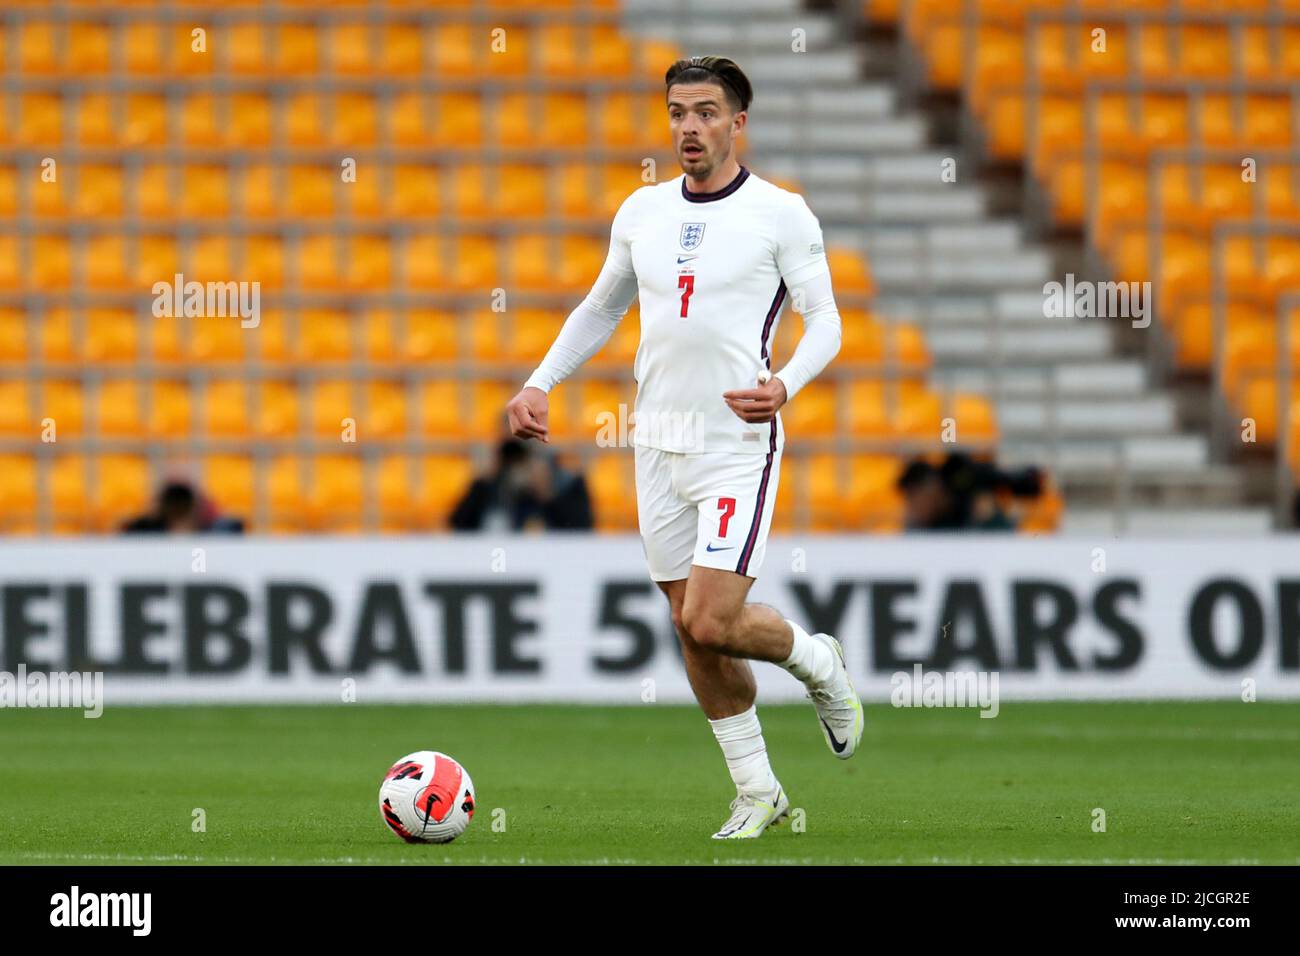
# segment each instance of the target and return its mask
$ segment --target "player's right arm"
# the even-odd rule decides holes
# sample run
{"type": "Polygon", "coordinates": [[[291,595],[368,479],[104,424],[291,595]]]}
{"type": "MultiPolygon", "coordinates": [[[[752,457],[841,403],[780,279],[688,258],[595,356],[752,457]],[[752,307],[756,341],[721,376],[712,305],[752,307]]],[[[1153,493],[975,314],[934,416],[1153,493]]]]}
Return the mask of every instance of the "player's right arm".
{"type": "Polygon", "coordinates": [[[537,438],[548,442],[548,392],[604,346],[636,297],[638,289],[636,275],[633,267],[627,229],[634,192],[622,205],[614,219],[608,256],[591,290],[583,301],[568,316],[551,348],[517,395],[508,404],[506,410],[512,434],[521,439],[537,438]]]}

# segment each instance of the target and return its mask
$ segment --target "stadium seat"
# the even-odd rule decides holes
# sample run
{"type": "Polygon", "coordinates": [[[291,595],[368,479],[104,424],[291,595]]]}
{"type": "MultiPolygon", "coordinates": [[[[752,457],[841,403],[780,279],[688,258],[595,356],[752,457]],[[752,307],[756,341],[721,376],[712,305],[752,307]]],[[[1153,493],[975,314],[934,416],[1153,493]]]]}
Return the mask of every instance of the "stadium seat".
{"type": "Polygon", "coordinates": [[[439,190],[440,172],[434,168],[407,164],[400,164],[392,167],[391,213],[399,217],[411,217],[432,216],[438,214],[442,207],[439,190]]]}
{"type": "Polygon", "coordinates": [[[80,382],[65,380],[45,380],[38,391],[39,407],[32,409],[28,420],[26,434],[36,434],[38,429],[44,430],[46,423],[52,424],[55,430],[52,434],[58,437],[77,436],[83,434],[86,417],[86,410],[83,387],[80,382]]]}
{"type": "Polygon", "coordinates": [[[422,494],[415,499],[416,515],[427,514],[436,527],[445,527],[447,519],[456,504],[468,489],[473,477],[472,464],[462,455],[433,455],[422,458],[422,494]]]}
{"type": "Polygon", "coordinates": [[[423,31],[421,25],[415,22],[390,22],[384,26],[380,39],[381,47],[380,57],[385,70],[400,76],[420,76],[425,68],[423,31]]]}
{"type": "Polygon", "coordinates": [[[898,408],[894,422],[899,433],[904,436],[933,441],[941,438],[945,418],[953,417],[953,409],[945,404],[939,396],[932,393],[919,383],[904,381],[899,383],[898,408]]]}
{"type": "Polygon", "coordinates": [[[885,438],[892,436],[894,429],[884,382],[877,380],[861,380],[848,383],[848,394],[845,411],[851,433],[862,437],[885,438]]]}
{"type": "Polygon", "coordinates": [[[0,363],[16,363],[24,361],[28,354],[29,322],[26,314],[23,310],[15,308],[0,308],[0,363]]]}
{"type": "Polygon", "coordinates": [[[244,455],[211,455],[206,459],[203,477],[203,484],[220,512],[250,521],[254,518],[256,490],[254,466],[251,458],[244,455]]]}
{"type": "Polygon", "coordinates": [[[143,387],[137,379],[104,381],[92,396],[92,405],[95,415],[95,424],[99,432],[109,437],[135,437],[143,434],[145,427],[140,393],[143,387]]]}
{"type": "Polygon", "coordinates": [[[206,93],[198,93],[185,96],[181,99],[180,120],[180,134],[181,142],[190,146],[209,146],[225,144],[226,124],[218,116],[218,106],[214,95],[206,93]]]}
{"type": "Polygon", "coordinates": [[[91,483],[86,476],[90,461],[82,455],[61,455],[53,457],[48,473],[51,507],[54,513],[54,532],[60,534],[77,534],[86,532],[90,511],[89,487],[91,483]]]}
{"type": "Polygon", "coordinates": [[[282,23],[276,31],[275,44],[275,54],[272,60],[274,73],[287,75],[316,73],[319,67],[319,48],[317,31],[314,25],[306,24],[282,23]]]}
{"type": "Polygon", "coordinates": [[[308,529],[337,533],[361,531],[362,513],[365,499],[363,469],[363,462],[355,456],[330,455],[317,457],[313,462],[311,487],[303,512],[308,529]]]}
{"type": "Polygon", "coordinates": [[[621,450],[616,449],[596,456],[586,472],[597,530],[625,531],[637,528],[637,504],[632,456],[621,450]]]}
{"type": "Polygon", "coordinates": [[[454,361],[458,356],[458,337],[461,325],[452,313],[425,309],[410,309],[402,313],[393,314],[386,311],[373,311],[365,317],[365,337],[367,353],[376,361],[393,362],[405,362],[454,361]]]}
{"type": "Polygon", "coordinates": [[[606,441],[618,435],[619,424],[631,418],[634,402],[634,391],[624,384],[597,380],[586,380],[580,383],[577,415],[570,425],[575,436],[582,439],[595,439],[606,441]]]}
{"type": "Polygon", "coordinates": [[[0,534],[8,535],[33,533],[37,530],[38,486],[37,464],[35,457],[18,454],[2,454],[0,458],[0,534]]]}
{"type": "Polygon", "coordinates": [[[310,459],[293,456],[277,456],[261,468],[259,481],[264,483],[270,516],[268,529],[274,533],[300,533],[307,530],[309,509],[307,490],[310,484],[310,459]]]}
{"type": "Polygon", "coordinates": [[[164,59],[161,53],[164,43],[163,31],[159,23],[146,20],[127,21],[120,29],[123,36],[122,42],[126,69],[129,74],[153,75],[162,71],[164,64],[164,59]]]}
{"type": "Polygon", "coordinates": [[[32,434],[33,426],[28,386],[26,382],[14,380],[0,380],[0,435],[13,436],[28,436],[32,434]]]}
{"type": "Polygon", "coordinates": [[[141,456],[121,454],[96,455],[92,465],[96,478],[90,486],[90,517],[93,529],[101,532],[113,529],[120,525],[124,518],[140,513],[148,508],[153,486],[148,461],[141,456]]]}
{"type": "Polygon", "coordinates": [[[786,432],[809,437],[829,436],[836,433],[839,417],[837,403],[837,388],[834,384],[814,381],[804,386],[780,411],[786,432]]]}
{"type": "Polygon", "coordinates": [[[435,380],[423,383],[420,389],[419,419],[421,431],[426,435],[449,438],[471,438],[471,431],[462,408],[461,389],[463,384],[458,381],[435,380]]]}

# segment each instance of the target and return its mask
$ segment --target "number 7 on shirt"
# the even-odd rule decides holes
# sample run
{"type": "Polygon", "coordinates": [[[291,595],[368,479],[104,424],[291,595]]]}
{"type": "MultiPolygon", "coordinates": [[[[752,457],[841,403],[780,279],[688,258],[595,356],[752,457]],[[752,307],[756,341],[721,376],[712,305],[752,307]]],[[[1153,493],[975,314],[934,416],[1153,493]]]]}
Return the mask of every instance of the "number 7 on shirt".
{"type": "Polygon", "coordinates": [[[693,292],[694,278],[694,274],[683,274],[679,276],[679,288],[683,290],[681,301],[681,308],[680,317],[684,318],[688,317],[689,300],[693,292]]]}

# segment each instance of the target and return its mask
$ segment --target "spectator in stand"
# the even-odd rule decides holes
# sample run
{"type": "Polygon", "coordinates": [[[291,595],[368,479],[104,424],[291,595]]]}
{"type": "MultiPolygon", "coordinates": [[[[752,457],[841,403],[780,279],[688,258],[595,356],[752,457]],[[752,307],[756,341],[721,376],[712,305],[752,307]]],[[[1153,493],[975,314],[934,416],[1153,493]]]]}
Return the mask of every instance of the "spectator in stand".
{"type": "Polygon", "coordinates": [[[165,484],[159,493],[154,510],[126,522],[121,529],[125,534],[152,533],[181,534],[209,533],[242,533],[244,529],[242,520],[219,515],[213,503],[200,496],[192,485],[183,480],[171,480],[165,484]]]}
{"type": "Polygon", "coordinates": [[[1011,472],[1000,469],[993,462],[977,461],[965,453],[953,452],[939,468],[922,459],[916,459],[906,466],[896,485],[904,496],[905,528],[910,531],[930,530],[1015,531],[1016,523],[1002,508],[1003,495],[1018,498],[1034,498],[1042,494],[1042,474],[1037,468],[1026,468],[1011,472]]]}
{"type": "Polygon", "coordinates": [[[523,441],[510,437],[499,446],[495,468],[491,473],[474,480],[452,513],[450,520],[451,527],[456,531],[545,529],[550,530],[591,530],[594,525],[591,504],[585,480],[581,474],[563,468],[555,458],[534,453],[523,441]]]}
{"type": "Polygon", "coordinates": [[[904,530],[913,531],[937,530],[943,527],[952,511],[952,503],[939,469],[922,458],[908,463],[896,484],[904,499],[904,530]]]}

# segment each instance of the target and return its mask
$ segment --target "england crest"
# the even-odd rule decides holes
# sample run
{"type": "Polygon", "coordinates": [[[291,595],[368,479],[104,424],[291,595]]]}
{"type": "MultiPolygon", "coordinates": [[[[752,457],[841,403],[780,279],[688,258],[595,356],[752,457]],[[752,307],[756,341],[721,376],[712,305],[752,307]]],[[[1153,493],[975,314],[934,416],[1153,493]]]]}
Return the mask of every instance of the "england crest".
{"type": "Polygon", "coordinates": [[[698,222],[692,223],[684,223],[681,230],[680,245],[684,251],[689,251],[693,250],[699,246],[702,240],[705,224],[698,222]]]}

